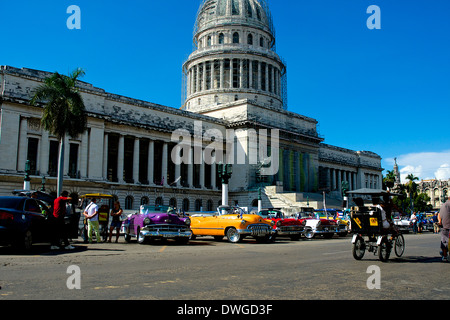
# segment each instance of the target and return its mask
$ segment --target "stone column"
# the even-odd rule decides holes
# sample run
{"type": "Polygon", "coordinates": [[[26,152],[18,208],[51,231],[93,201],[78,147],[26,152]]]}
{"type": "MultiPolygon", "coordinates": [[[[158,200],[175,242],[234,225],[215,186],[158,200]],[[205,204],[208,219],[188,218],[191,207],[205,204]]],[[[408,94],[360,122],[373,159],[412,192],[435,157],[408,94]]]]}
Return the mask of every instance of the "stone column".
{"type": "Polygon", "coordinates": [[[140,139],[139,137],[135,137],[134,143],[133,156],[133,179],[135,184],[139,182],[139,164],[140,158],[139,160],[140,150],[140,139]]]}
{"type": "Polygon", "coordinates": [[[109,134],[107,133],[105,133],[104,137],[104,141],[103,160],[103,177],[106,181],[107,178],[108,162],[108,154],[109,134]]]}
{"type": "Polygon", "coordinates": [[[220,83],[219,88],[224,88],[224,60],[222,60],[224,59],[220,60],[220,83]]]}
{"type": "Polygon", "coordinates": [[[117,174],[118,182],[122,184],[125,183],[124,180],[124,161],[123,163],[124,155],[124,135],[120,135],[119,137],[118,156],[117,174]]]}
{"type": "Polygon", "coordinates": [[[148,163],[148,180],[150,185],[154,185],[154,141],[150,139],[149,144],[148,163]]]}
{"type": "Polygon", "coordinates": [[[166,186],[168,185],[167,179],[168,163],[168,143],[164,142],[163,146],[162,163],[162,175],[161,179],[163,180],[163,185],[166,186]]]}

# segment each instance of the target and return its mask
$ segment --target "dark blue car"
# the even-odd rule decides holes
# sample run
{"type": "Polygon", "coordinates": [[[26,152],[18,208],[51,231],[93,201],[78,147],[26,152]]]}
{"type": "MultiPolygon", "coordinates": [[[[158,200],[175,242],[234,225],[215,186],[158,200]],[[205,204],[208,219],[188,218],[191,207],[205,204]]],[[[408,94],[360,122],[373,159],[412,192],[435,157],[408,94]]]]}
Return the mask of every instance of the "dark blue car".
{"type": "Polygon", "coordinates": [[[4,196],[0,198],[0,245],[12,245],[18,248],[29,250],[33,243],[44,242],[50,242],[51,239],[49,215],[51,214],[50,210],[44,202],[37,199],[17,196],[4,196]]]}

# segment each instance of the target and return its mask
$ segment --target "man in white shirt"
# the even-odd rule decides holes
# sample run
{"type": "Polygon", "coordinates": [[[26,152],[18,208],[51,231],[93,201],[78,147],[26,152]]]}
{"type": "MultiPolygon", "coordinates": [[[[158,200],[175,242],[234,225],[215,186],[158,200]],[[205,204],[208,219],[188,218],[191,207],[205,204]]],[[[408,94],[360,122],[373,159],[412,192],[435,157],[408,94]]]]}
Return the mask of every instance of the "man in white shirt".
{"type": "Polygon", "coordinates": [[[98,211],[98,207],[96,203],[96,198],[92,198],[91,202],[86,208],[83,213],[86,218],[87,218],[88,224],[88,242],[92,244],[92,232],[94,231],[96,235],[97,243],[100,243],[100,234],[99,230],[98,211]]]}

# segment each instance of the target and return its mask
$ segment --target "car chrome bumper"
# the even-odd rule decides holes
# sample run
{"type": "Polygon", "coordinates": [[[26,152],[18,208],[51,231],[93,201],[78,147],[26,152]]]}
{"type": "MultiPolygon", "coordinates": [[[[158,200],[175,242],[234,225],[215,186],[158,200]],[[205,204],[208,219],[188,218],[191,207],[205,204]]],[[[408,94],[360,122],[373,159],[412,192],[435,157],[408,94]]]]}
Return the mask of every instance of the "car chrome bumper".
{"type": "Polygon", "coordinates": [[[144,229],[140,231],[141,236],[146,237],[152,237],[173,238],[189,238],[192,234],[190,230],[182,231],[166,231],[154,230],[152,231],[144,229]]]}
{"type": "Polygon", "coordinates": [[[267,225],[250,225],[245,229],[237,229],[237,230],[241,235],[248,236],[258,236],[256,237],[271,235],[276,233],[276,232],[271,226],[267,225]]]}
{"type": "Polygon", "coordinates": [[[283,230],[279,228],[276,229],[276,234],[280,236],[286,236],[297,235],[301,235],[305,233],[305,228],[303,228],[300,230],[287,230],[285,229],[283,230]]]}
{"type": "Polygon", "coordinates": [[[315,234],[324,234],[333,233],[337,233],[341,232],[339,227],[337,226],[333,227],[322,227],[319,229],[317,229],[313,230],[315,234]]]}

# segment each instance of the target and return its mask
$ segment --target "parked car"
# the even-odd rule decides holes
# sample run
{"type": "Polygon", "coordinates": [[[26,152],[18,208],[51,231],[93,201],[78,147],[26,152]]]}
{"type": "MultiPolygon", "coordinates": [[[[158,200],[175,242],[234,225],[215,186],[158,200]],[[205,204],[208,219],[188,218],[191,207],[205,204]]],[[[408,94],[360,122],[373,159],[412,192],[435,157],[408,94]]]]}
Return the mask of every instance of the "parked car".
{"type": "Polygon", "coordinates": [[[130,242],[132,238],[136,237],[138,243],[142,244],[150,242],[157,239],[173,239],[180,243],[184,244],[188,243],[191,235],[190,226],[190,219],[187,217],[180,217],[173,208],[161,205],[150,206],[146,205],[141,205],[138,213],[129,215],[127,219],[122,224],[122,231],[124,234],[126,242],[130,242]]]}
{"type": "Polygon", "coordinates": [[[397,212],[393,214],[393,218],[394,224],[402,233],[408,233],[413,230],[412,223],[408,216],[401,215],[401,214],[397,212]]]}
{"type": "MultiPolygon", "coordinates": [[[[22,196],[2,196],[0,199],[0,245],[12,245],[17,248],[30,250],[34,243],[46,243],[51,241],[51,223],[48,218],[52,213],[47,204],[40,200],[22,196]]],[[[78,237],[76,225],[75,228],[70,227],[72,222],[70,219],[66,225],[69,231],[75,229],[75,235],[69,233],[68,237],[78,237]]]]}
{"type": "Polygon", "coordinates": [[[337,209],[318,209],[314,210],[315,215],[322,219],[333,220],[337,223],[339,227],[339,231],[337,233],[340,237],[344,237],[348,235],[349,229],[349,220],[345,219],[344,218],[344,214],[342,211],[338,211],[337,209]]]}
{"type": "Polygon", "coordinates": [[[305,234],[306,238],[311,239],[318,235],[322,235],[323,237],[328,239],[333,237],[334,233],[340,233],[339,224],[336,220],[327,218],[326,216],[319,216],[319,214],[315,212],[300,212],[296,214],[296,218],[302,223],[305,222],[305,227],[310,227],[305,234]]]}
{"type": "Polygon", "coordinates": [[[305,228],[306,220],[303,223],[296,219],[292,218],[286,218],[283,212],[279,210],[275,209],[263,209],[257,213],[266,220],[270,220],[274,222],[273,228],[275,232],[273,236],[273,241],[277,237],[289,237],[292,241],[298,240],[302,237],[309,228],[305,228]]]}
{"type": "Polygon", "coordinates": [[[214,214],[197,214],[191,216],[191,225],[192,237],[194,238],[198,236],[213,236],[217,240],[221,240],[225,235],[230,243],[237,243],[247,236],[252,236],[259,242],[267,242],[271,240],[275,232],[273,229],[274,222],[267,220],[256,214],[246,214],[241,207],[219,206],[214,214]]]}

